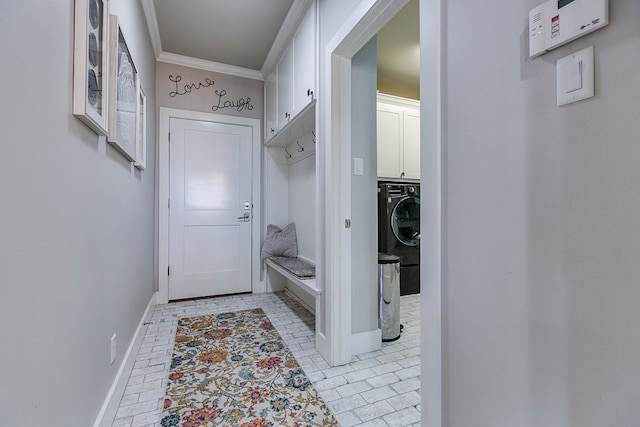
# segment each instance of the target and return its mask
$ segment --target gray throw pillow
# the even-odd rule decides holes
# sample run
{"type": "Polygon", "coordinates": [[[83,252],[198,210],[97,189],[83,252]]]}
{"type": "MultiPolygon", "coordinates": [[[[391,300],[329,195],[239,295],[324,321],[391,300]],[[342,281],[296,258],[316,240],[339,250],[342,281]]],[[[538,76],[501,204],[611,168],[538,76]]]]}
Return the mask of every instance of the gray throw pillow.
{"type": "Polygon", "coordinates": [[[298,253],[296,232],[295,223],[292,222],[282,229],[276,225],[270,224],[267,227],[267,234],[264,241],[260,258],[265,259],[272,256],[297,257],[298,253]]]}

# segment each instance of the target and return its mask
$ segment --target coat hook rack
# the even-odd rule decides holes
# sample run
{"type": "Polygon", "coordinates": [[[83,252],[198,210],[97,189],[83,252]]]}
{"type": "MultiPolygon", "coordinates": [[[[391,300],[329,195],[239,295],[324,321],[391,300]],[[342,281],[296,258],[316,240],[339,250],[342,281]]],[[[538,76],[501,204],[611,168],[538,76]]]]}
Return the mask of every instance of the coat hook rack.
{"type": "Polygon", "coordinates": [[[285,154],[286,159],[290,159],[292,156],[288,151],[286,148],[284,150],[286,154],[286,156],[285,154]]]}
{"type": "Polygon", "coordinates": [[[299,141],[297,141],[296,144],[297,144],[299,148],[297,148],[298,153],[299,152],[303,152],[304,151],[304,147],[300,145],[299,141]]]}

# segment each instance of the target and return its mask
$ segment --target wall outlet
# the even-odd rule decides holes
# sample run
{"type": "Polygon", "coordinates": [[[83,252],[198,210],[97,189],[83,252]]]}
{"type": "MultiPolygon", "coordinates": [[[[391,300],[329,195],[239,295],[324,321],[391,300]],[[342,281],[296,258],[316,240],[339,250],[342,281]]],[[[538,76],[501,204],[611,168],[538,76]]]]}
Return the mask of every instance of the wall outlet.
{"type": "Polygon", "coordinates": [[[115,332],[111,338],[110,345],[110,363],[113,364],[115,360],[116,356],[116,335],[115,332]]]}

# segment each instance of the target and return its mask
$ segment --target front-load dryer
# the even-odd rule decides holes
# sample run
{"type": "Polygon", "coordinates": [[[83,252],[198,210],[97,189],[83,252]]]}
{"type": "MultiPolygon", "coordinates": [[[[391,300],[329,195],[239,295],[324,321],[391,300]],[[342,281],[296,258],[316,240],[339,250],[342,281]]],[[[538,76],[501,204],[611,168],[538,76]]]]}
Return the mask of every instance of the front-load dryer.
{"type": "Polygon", "coordinates": [[[409,183],[395,183],[381,182],[378,186],[378,251],[384,253],[400,256],[400,295],[414,294],[419,292],[420,288],[420,189],[419,184],[409,183]]]}

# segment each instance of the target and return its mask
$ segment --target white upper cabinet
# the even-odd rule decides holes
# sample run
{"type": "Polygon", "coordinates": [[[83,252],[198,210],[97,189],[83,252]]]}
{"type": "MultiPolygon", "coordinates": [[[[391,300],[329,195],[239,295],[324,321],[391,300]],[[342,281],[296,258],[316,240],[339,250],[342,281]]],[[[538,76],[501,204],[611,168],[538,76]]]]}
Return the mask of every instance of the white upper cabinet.
{"type": "Polygon", "coordinates": [[[282,129],[290,120],[293,116],[293,95],[294,59],[293,55],[294,53],[292,46],[288,46],[285,52],[281,58],[277,66],[277,124],[278,130],[282,129]]]}
{"type": "Polygon", "coordinates": [[[300,113],[315,97],[315,83],[316,47],[315,38],[316,30],[315,7],[311,6],[293,39],[294,53],[294,115],[300,113]]]}
{"type": "Polygon", "coordinates": [[[314,0],[304,16],[294,35],[280,57],[275,70],[265,82],[265,135],[266,143],[270,145],[286,145],[290,139],[302,134],[309,133],[315,125],[315,115],[313,109],[315,93],[317,46],[316,4],[314,0]],[[274,112],[274,117],[270,116],[270,112],[274,112]]]}
{"type": "Polygon", "coordinates": [[[377,107],[377,164],[378,178],[396,180],[401,179],[420,180],[420,117],[419,102],[412,100],[381,94],[379,93],[377,107]]]}
{"type": "Polygon", "coordinates": [[[403,137],[402,130],[403,111],[401,107],[384,104],[379,102],[377,108],[377,163],[378,177],[392,178],[396,179],[401,178],[402,168],[401,146],[403,137]]]}
{"type": "Polygon", "coordinates": [[[404,178],[409,179],[420,179],[420,113],[419,109],[405,108],[403,114],[404,136],[403,140],[404,144],[403,151],[403,166],[404,178]]]}
{"type": "Polygon", "coordinates": [[[265,131],[264,135],[267,140],[271,139],[275,134],[277,126],[276,95],[276,77],[275,72],[270,74],[265,81],[265,131]]]}

